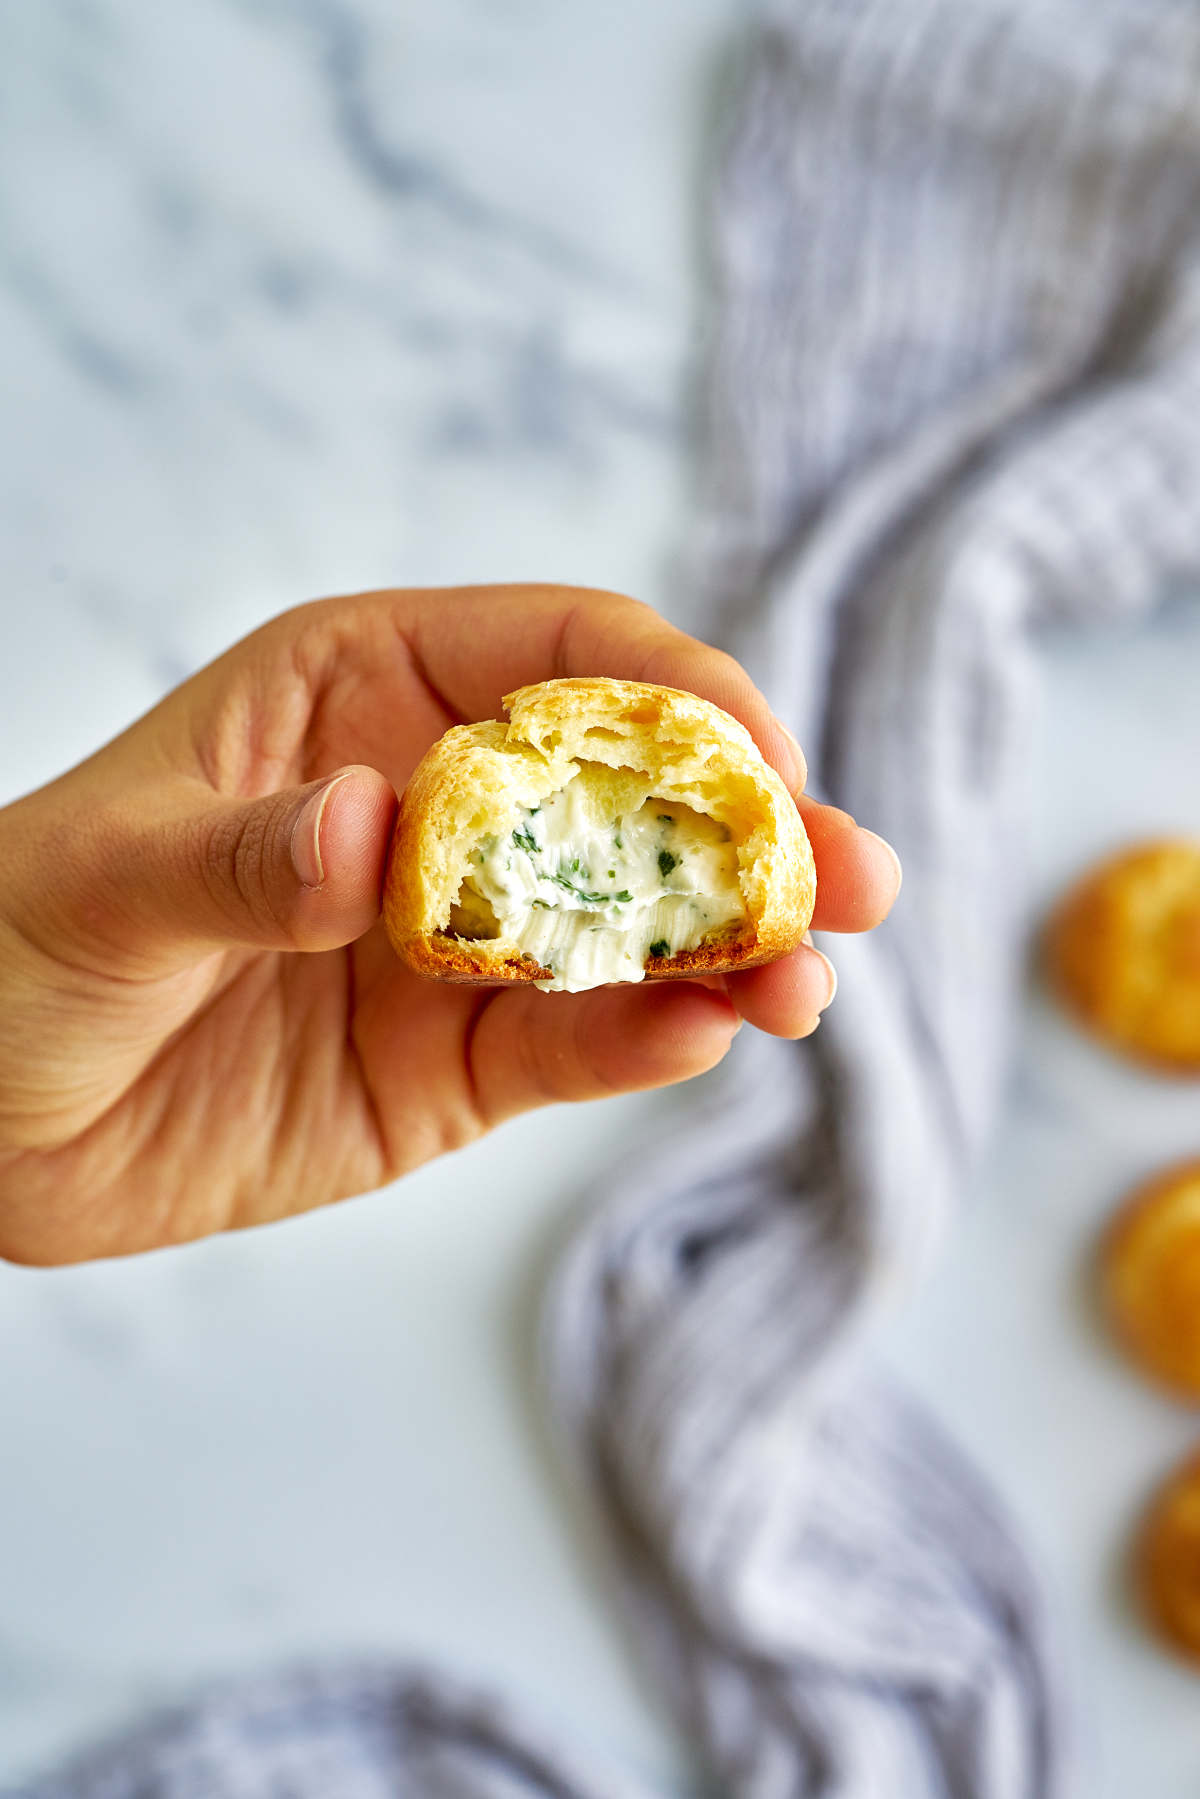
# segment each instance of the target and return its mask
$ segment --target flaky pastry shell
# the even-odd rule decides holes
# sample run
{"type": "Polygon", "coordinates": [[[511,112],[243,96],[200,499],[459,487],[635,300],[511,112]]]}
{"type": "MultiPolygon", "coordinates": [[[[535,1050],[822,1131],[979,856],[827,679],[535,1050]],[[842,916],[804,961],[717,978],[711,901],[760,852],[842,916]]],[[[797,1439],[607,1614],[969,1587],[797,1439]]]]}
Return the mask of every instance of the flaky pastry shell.
{"type": "Polygon", "coordinates": [[[712,940],[645,965],[649,979],[727,972],[768,962],[794,949],[809,926],[815,900],[816,876],[810,844],[794,800],[741,724],[718,707],[688,692],[649,684],[597,677],[560,679],[522,688],[503,700],[509,719],[453,727],[431,748],[414,772],[401,801],[386,875],[383,918],[392,945],[411,969],[442,980],[491,984],[545,980],[551,972],[502,937],[472,940],[451,933],[451,919],[475,846],[489,833],[506,841],[517,818],[563,788],[580,764],[611,771],[614,785],[633,772],[649,779],[654,798],[716,820],[732,838],[745,917],[712,940]]]}

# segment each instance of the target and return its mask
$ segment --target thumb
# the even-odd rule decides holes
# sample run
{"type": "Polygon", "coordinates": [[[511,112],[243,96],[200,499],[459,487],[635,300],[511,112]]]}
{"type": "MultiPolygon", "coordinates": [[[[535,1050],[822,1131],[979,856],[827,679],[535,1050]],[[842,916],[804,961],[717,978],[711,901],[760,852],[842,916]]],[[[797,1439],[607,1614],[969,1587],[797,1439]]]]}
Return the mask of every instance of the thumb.
{"type": "Polygon", "coordinates": [[[106,886],[119,888],[122,914],[141,936],[126,947],[159,956],[167,948],[183,951],[237,944],[266,948],[313,951],[339,947],[359,937],[378,916],[385,861],[396,804],[395,792],[382,773],[365,766],[351,766],[310,784],[245,801],[215,800],[206,792],[204,806],[168,821],[140,821],[133,846],[125,845],[124,870],[115,869],[109,857],[106,886]]]}
{"type": "Polygon", "coordinates": [[[185,852],[175,880],[166,886],[159,920],[169,931],[213,942],[235,942],[278,949],[319,950],[341,946],[360,936],[378,916],[385,861],[397,799],[385,776],[366,766],[351,766],[312,783],[245,802],[225,803],[193,820],[183,833],[185,852]]]}

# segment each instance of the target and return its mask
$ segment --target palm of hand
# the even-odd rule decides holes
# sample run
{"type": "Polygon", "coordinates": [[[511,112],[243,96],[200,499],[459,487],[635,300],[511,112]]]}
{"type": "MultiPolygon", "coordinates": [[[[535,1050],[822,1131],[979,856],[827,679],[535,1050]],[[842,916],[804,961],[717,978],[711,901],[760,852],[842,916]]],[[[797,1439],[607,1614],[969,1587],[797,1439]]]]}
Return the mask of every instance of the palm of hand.
{"type": "MultiPolygon", "coordinates": [[[[147,966],[124,967],[130,945],[116,928],[98,965],[74,971],[82,1011],[66,1061],[79,1080],[60,1086],[44,1128],[22,1152],[22,1180],[29,1209],[77,1195],[77,1217],[59,1220],[72,1236],[105,1220],[100,1254],[271,1219],[376,1185],[482,1130],[467,1060],[471,1020],[489,993],[422,982],[398,963],[378,921],[357,942],[310,954],[241,946],[200,955],[166,941],[147,966]],[[91,1046],[100,1022],[121,1050],[95,1066],[91,1046]]],[[[114,784],[146,756],[146,732],[167,745],[171,764],[232,799],[252,799],[316,779],[350,763],[380,770],[400,790],[421,755],[456,718],[433,694],[385,620],[375,617],[373,630],[339,644],[317,619],[304,644],[268,640],[255,658],[212,683],[207,670],[105,753],[112,768],[86,767],[114,784]]],[[[366,826],[361,852],[372,866],[375,891],[394,802],[386,789],[344,827],[366,826]]],[[[251,844],[230,844],[250,888],[257,880],[251,844]]]]}

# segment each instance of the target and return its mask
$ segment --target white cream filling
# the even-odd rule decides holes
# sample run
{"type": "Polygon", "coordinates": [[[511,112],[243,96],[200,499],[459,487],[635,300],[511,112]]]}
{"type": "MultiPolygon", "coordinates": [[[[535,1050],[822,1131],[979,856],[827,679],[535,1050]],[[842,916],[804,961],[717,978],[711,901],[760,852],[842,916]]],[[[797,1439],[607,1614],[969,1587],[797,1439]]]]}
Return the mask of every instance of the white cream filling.
{"type": "Polygon", "coordinates": [[[642,981],[648,962],[697,947],[705,937],[745,917],[735,846],[724,826],[684,807],[649,798],[635,810],[616,815],[603,787],[581,773],[536,808],[521,812],[508,838],[488,836],[476,847],[459,901],[458,926],[478,920],[481,935],[495,936],[489,908],[503,941],[553,972],[537,985],[547,991],[581,991],[608,983],[642,981]]]}

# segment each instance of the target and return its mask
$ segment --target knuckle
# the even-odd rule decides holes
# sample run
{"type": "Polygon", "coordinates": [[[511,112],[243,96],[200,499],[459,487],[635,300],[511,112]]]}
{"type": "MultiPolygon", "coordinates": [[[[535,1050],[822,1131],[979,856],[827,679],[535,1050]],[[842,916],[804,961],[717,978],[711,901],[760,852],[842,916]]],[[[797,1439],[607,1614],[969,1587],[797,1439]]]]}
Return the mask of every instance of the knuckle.
{"type": "Polygon", "coordinates": [[[561,589],[557,597],[570,600],[561,616],[551,671],[560,676],[593,672],[597,662],[605,663],[615,654],[620,661],[627,661],[646,640],[675,632],[649,604],[623,593],[600,589],[561,589]]]}
{"type": "Polygon", "coordinates": [[[619,1091],[620,1087],[606,1067],[595,1031],[585,1021],[592,1016],[589,1010],[569,1003],[570,1018],[562,1021],[559,1029],[542,1035],[531,1032],[525,1038],[531,1083],[540,1104],[557,1104],[589,1097],[600,1097],[619,1091]]]}
{"type": "Polygon", "coordinates": [[[661,629],[646,646],[638,676],[641,680],[672,686],[680,686],[703,694],[740,695],[753,691],[753,685],[741,664],[730,654],[659,620],[661,629]]]}
{"type": "Polygon", "coordinates": [[[491,1046],[479,1058],[474,1081],[475,1113],[485,1131],[513,1115],[578,1097],[578,1082],[572,1076],[573,1059],[559,1030],[530,1021],[525,1027],[506,1033],[499,1063],[491,1046]]]}
{"type": "Polygon", "coordinates": [[[522,1059],[527,1079],[525,1084],[534,1104],[553,1104],[562,1102],[570,1097],[575,1087],[569,1057],[561,1041],[556,1038],[548,1040],[529,1039],[522,1059]]]}
{"type": "Polygon", "coordinates": [[[260,933],[291,938],[291,922],[279,905],[274,879],[279,822],[277,812],[256,807],[219,817],[210,824],[203,862],[212,896],[235,924],[244,925],[247,919],[260,933]]]}

